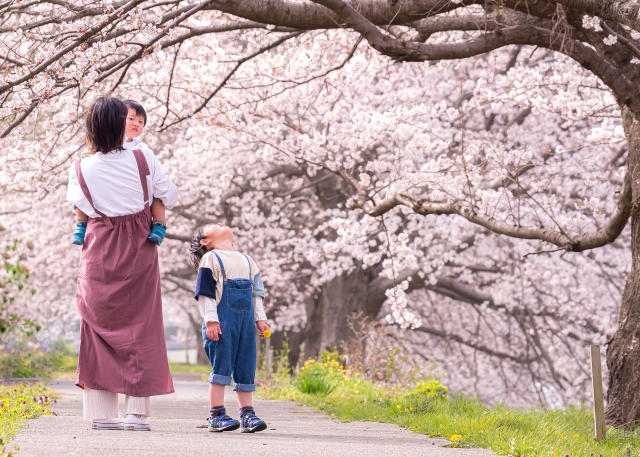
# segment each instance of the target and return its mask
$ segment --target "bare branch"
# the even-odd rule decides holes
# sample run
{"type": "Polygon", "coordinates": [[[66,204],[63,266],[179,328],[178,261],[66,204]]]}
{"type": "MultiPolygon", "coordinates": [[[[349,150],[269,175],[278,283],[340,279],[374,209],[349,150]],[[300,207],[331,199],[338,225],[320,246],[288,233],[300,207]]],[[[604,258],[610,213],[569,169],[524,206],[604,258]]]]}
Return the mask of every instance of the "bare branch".
{"type": "MultiPolygon", "coordinates": [[[[240,17],[258,22],[307,30],[341,28],[344,21],[340,16],[320,6],[306,2],[292,2],[284,0],[254,0],[248,1],[226,0],[216,0],[211,8],[240,17]]],[[[382,26],[396,24],[406,24],[432,15],[445,13],[475,3],[484,4],[484,0],[476,1],[465,0],[457,4],[447,0],[424,0],[402,1],[374,0],[351,0],[349,3],[354,5],[362,15],[370,20],[374,24],[382,26]]]]}

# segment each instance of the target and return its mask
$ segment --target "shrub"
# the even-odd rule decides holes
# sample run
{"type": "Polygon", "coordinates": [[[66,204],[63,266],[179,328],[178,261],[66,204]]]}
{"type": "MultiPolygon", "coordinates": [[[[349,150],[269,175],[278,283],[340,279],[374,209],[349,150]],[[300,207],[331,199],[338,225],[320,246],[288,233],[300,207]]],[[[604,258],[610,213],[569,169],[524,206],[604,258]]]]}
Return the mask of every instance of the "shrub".
{"type": "Polygon", "coordinates": [[[330,352],[325,351],[321,356],[319,361],[312,359],[307,360],[301,369],[298,377],[296,380],[296,386],[300,392],[315,395],[327,395],[334,391],[344,376],[342,368],[338,360],[342,357],[336,351],[330,352]]]}
{"type": "Polygon", "coordinates": [[[296,381],[296,386],[300,392],[313,395],[328,395],[336,389],[338,382],[325,373],[310,372],[306,372],[300,374],[296,381]]]}
{"type": "Polygon", "coordinates": [[[49,379],[53,373],[61,368],[65,363],[68,355],[66,350],[61,350],[58,348],[50,351],[35,350],[14,352],[0,352],[0,372],[3,378],[40,378],[49,379]]]}
{"type": "Polygon", "coordinates": [[[417,397],[430,398],[446,398],[448,392],[448,388],[440,383],[441,382],[435,380],[431,380],[426,382],[422,381],[418,382],[414,388],[410,391],[410,395],[417,397]]]}
{"type": "Polygon", "coordinates": [[[421,369],[412,363],[410,355],[397,346],[398,333],[394,328],[366,317],[361,311],[353,314],[347,318],[347,325],[353,335],[341,345],[341,350],[346,355],[342,357],[353,372],[362,374],[365,379],[389,385],[398,383],[406,385],[412,383],[421,369]]]}

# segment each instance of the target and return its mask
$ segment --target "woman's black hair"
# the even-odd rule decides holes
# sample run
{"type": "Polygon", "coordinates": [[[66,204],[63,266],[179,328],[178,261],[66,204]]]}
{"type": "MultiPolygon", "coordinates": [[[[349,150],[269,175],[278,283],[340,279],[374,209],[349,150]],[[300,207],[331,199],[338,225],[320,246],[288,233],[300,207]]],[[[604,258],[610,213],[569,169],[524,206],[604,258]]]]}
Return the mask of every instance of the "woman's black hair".
{"type": "Polygon", "coordinates": [[[207,226],[203,226],[198,228],[193,237],[190,248],[190,260],[197,273],[200,263],[203,256],[208,252],[205,246],[201,245],[200,241],[206,238],[204,231],[207,226]]]}
{"type": "Polygon", "coordinates": [[[125,104],[117,98],[111,97],[100,97],[92,104],[87,113],[85,120],[85,131],[87,144],[90,150],[97,152],[107,153],[116,150],[122,150],[126,127],[126,118],[128,110],[125,104]]]}
{"type": "Polygon", "coordinates": [[[146,126],[147,119],[147,115],[145,110],[143,106],[139,103],[133,100],[124,100],[123,103],[129,108],[134,110],[137,116],[138,115],[142,115],[144,119],[144,125],[146,126]]]}

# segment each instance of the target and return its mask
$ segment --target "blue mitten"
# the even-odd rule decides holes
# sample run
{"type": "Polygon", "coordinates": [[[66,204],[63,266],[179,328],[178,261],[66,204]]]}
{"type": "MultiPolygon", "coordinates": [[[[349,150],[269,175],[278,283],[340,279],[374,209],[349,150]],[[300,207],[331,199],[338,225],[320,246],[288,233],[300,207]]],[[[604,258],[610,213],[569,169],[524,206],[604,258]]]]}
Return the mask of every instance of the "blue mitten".
{"type": "Polygon", "coordinates": [[[72,244],[77,245],[83,245],[86,231],[87,224],[85,223],[77,223],[76,226],[72,239],[72,244]]]}
{"type": "Polygon", "coordinates": [[[158,245],[160,245],[164,239],[166,235],[166,227],[161,224],[155,224],[153,227],[151,232],[148,238],[150,241],[158,245]]]}

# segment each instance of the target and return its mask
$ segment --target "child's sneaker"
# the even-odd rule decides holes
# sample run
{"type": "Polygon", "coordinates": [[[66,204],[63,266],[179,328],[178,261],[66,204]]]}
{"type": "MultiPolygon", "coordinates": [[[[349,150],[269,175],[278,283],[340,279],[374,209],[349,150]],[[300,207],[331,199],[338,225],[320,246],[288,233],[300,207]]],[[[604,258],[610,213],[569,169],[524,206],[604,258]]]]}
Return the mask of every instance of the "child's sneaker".
{"type": "Polygon", "coordinates": [[[143,431],[150,431],[151,429],[150,425],[144,416],[139,417],[133,414],[127,414],[124,423],[124,430],[143,431]]]}
{"type": "Polygon", "coordinates": [[[240,425],[239,421],[233,419],[226,414],[226,410],[222,409],[217,417],[209,418],[208,421],[208,432],[217,432],[230,431],[238,429],[240,425]]]}
{"type": "Polygon", "coordinates": [[[84,241],[87,224],[85,223],[77,223],[76,228],[73,234],[72,240],[72,244],[77,245],[83,245],[84,241]]]}
{"type": "Polygon", "coordinates": [[[166,235],[166,227],[160,224],[154,224],[151,232],[148,238],[150,241],[158,245],[160,245],[164,239],[166,235]]]}
{"type": "Polygon", "coordinates": [[[256,416],[254,411],[246,411],[241,417],[241,433],[252,433],[261,431],[267,429],[267,424],[256,416]]]}

